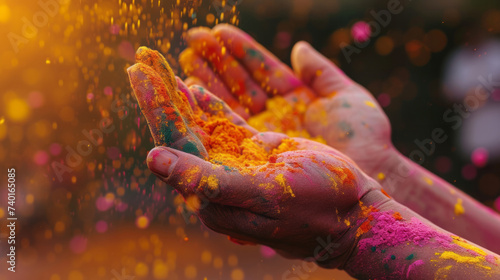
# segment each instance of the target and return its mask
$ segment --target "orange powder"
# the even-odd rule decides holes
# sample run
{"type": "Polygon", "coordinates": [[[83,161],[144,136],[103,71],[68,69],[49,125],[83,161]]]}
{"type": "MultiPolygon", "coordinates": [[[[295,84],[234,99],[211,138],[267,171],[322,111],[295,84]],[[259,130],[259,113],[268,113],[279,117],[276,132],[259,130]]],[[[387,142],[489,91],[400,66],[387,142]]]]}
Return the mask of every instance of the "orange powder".
{"type": "Polygon", "coordinates": [[[206,135],[202,141],[209,155],[209,161],[213,163],[225,165],[239,169],[251,166],[263,165],[274,159],[276,155],[284,152],[297,150],[298,143],[291,139],[284,139],[278,147],[269,152],[250,139],[252,135],[247,129],[233,124],[226,118],[221,111],[216,115],[207,115],[199,110],[195,113],[195,120],[197,124],[203,131],[206,135]]]}
{"type": "MultiPolygon", "coordinates": [[[[140,47],[137,51],[135,56],[136,62],[151,66],[142,70],[147,72],[156,69],[156,73],[160,76],[166,88],[166,93],[157,93],[156,96],[158,103],[162,104],[171,101],[183,115],[184,119],[189,123],[192,122],[192,110],[184,95],[178,92],[177,91],[177,84],[174,73],[164,56],[157,51],[152,50],[146,47],[140,47]]],[[[161,81],[152,80],[153,83],[160,83],[161,81]]],[[[155,91],[162,87],[155,86],[155,91]]],[[[154,78],[154,75],[150,76],[154,78]]]]}

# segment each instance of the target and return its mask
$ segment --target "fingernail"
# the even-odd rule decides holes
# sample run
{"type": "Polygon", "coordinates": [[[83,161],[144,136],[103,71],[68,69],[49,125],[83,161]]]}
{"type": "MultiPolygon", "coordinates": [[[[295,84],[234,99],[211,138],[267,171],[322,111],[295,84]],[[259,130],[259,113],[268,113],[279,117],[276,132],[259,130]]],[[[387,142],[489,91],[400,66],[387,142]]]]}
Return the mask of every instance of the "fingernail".
{"type": "Polygon", "coordinates": [[[312,47],[309,43],[305,41],[301,41],[301,46],[300,50],[301,52],[305,52],[306,53],[311,51],[312,47]]]}
{"type": "Polygon", "coordinates": [[[163,177],[168,177],[173,171],[175,167],[178,160],[178,156],[166,149],[162,147],[157,147],[151,151],[148,157],[148,166],[152,172],[159,175],[163,177]]]}
{"type": "Polygon", "coordinates": [[[146,46],[143,46],[139,47],[136,51],[136,59],[137,57],[138,56],[142,56],[148,53],[149,48],[145,47],[146,46]]]}

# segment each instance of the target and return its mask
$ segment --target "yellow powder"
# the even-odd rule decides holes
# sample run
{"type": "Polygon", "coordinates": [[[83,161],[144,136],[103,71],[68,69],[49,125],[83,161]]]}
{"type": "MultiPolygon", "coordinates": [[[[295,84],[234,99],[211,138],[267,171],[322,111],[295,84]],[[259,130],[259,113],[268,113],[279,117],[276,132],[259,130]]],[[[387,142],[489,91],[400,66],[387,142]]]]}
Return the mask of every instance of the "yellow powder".
{"type": "Polygon", "coordinates": [[[431,186],[433,185],[433,181],[429,178],[427,177],[425,177],[423,178],[426,183],[431,186]]]}
{"type": "Polygon", "coordinates": [[[462,200],[463,199],[459,198],[458,197],[457,202],[455,205],[454,211],[457,216],[464,214],[464,212],[465,212],[462,204],[462,200]]]}
{"type": "MultiPolygon", "coordinates": [[[[294,104],[280,96],[275,97],[267,100],[266,105],[267,110],[249,118],[248,124],[259,131],[270,131],[283,133],[291,137],[299,137],[313,140],[322,143],[327,143],[322,137],[312,137],[302,126],[307,107],[305,103],[300,101],[294,104]]],[[[322,119],[326,121],[326,116],[322,119]]]]}
{"type": "Polygon", "coordinates": [[[484,260],[484,258],[482,257],[473,257],[463,256],[459,255],[454,252],[450,251],[444,251],[440,256],[441,259],[451,259],[456,261],[460,263],[466,263],[473,264],[478,263],[484,260]]]}
{"type": "Polygon", "coordinates": [[[376,108],[376,105],[372,102],[367,100],[366,102],[365,100],[365,104],[370,107],[375,108],[376,108]]]}
{"type": "Polygon", "coordinates": [[[450,264],[450,266],[442,267],[440,268],[436,271],[434,279],[437,280],[444,279],[448,278],[447,272],[448,273],[452,267],[450,264]]]}
{"type": "Polygon", "coordinates": [[[265,188],[267,190],[274,188],[274,185],[270,183],[262,183],[258,185],[260,186],[259,187],[265,188]]]}
{"type": "Polygon", "coordinates": [[[201,186],[205,185],[209,187],[207,188],[212,191],[216,190],[218,188],[219,182],[215,175],[211,175],[208,177],[204,176],[201,178],[200,185],[201,186]]]}
{"type": "Polygon", "coordinates": [[[459,263],[471,264],[475,264],[479,267],[489,270],[491,270],[491,267],[485,266],[478,264],[485,260],[485,258],[481,256],[471,257],[466,256],[462,256],[451,251],[446,251],[441,254],[440,259],[450,260],[454,260],[459,263]]]}
{"type": "Polygon", "coordinates": [[[479,255],[486,256],[487,254],[485,251],[473,245],[468,243],[464,240],[457,236],[452,236],[453,240],[454,243],[460,246],[465,249],[473,251],[479,254],[479,255]]]}
{"type": "Polygon", "coordinates": [[[195,165],[193,165],[193,166],[186,170],[184,174],[183,178],[185,178],[185,181],[181,183],[187,184],[185,183],[190,183],[194,177],[196,175],[200,173],[200,167],[195,165]]]}
{"type": "Polygon", "coordinates": [[[295,197],[295,195],[292,190],[290,186],[286,183],[286,179],[285,179],[283,174],[280,174],[275,177],[275,181],[282,187],[283,187],[285,195],[287,193],[288,193],[293,197],[295,197]]]}

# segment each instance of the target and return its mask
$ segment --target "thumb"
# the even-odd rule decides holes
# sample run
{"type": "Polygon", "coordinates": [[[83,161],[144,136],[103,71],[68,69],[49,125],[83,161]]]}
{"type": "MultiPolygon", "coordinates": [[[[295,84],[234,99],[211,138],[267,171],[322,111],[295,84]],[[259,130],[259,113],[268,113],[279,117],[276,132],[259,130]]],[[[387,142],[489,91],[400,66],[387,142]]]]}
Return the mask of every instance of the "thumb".
{"type": "Polygon", "coordinates": [[[355,83],[339,69],[335,64],[315,50],[312,46],[302,40],[296,44],[293,48],[291,56],[291,60],[293,68],[297,76],[301,78],[303,82],[314,90],[318,94],[321,96],[328,96],[338,92],[355,83]]]}

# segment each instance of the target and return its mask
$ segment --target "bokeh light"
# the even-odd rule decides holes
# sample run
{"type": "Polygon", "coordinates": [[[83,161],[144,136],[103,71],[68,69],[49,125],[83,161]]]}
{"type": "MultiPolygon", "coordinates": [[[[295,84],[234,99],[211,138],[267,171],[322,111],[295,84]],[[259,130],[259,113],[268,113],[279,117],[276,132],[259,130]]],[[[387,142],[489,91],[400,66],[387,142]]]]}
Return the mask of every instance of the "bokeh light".
{"type": "Polygon", "coordinates": [[[487,164],[488,158],[488,152],[486,149],[482,148],[478,148],[474,150],[471,156],[471,159],[475,166],[476,165],[478,167],[483,167],[487,164]]]}
{"type": "Polygon", "coordinates": [[[363,21],[358,21],[360,22],[357,22],[352,26],[351,31],[352,36],[356,41],[360,42],[364,42],[368,40],[370,38],[371,34],[371,29],[369,24],[363,21]]]}
{"type": "MultiPolygon", "coordinates": [[[[385,9],[387,4],[346,1],[285,1],[197,1],[91,0],[87,1],[60,1],[59,9],[34,35],[14,46],[4,35],[4,47],[0,52],[3,90],[0,99],[0,161],[15,166],[24,175],[20,178],[19,207],[23,214],[19,220],[26,256],[36,255],[36,261],[23,263],[42,278],[52,280],[113,279],[112,269],[120,275],[123,271],[143,279],[282,279],[282,273],[296,264],[277,256],[275,251],[267,247],[238,246],[206,229],[192,213],[200,204],[194,197],[186,202],[150,172],[145,161],[148,152],[154,145],[145,120],[130,89],[126,69],[133,63],[135,50],[142,44],[163,52],[175,72],[183,77],[177,61],[179,53],[186,47],[183,37],[191,26],[211,26],[223,22],[238,25],[253,36],[285,63],[290,63],[290,49],[301,39],[309,42],[356,81],[369,89],[391,120],[395,145],[402,153],[414,149],[414,139],[421,139],[436,127],[443,127],[451,138],[437,147],[436,154],[429,157],[424,166],[488,205],[500,212],[499,186],[495,185],[500,169],[496,149],[481,143],[463,151],[459,144],[462,135],[443,123],[443,113],[453,106],[449,101],[461,103],[478,84],[478,77],[495,73],[498,60],[498,37],[500,33],[500,11],[492,4],[473,6],[469,3],[412,2],[401,15],[393,15],[391,23],[376,35],[369,24],[373,19],[369,11],[385,9]],[[348,63],[340,45],[355,45],[360,42],[367,44],[348,63]],[[113,130],[107,133],[100,129],[104,120],[110,120],[113,130]],[[86,157],[78,154],[79,142],[91,151],[86,157]],[[239,3],[233,7],[221,8],[222,3],[239,3]],[[60,178],[53,165],[59,164],[60,178]],[[433,5],[433,13],[427,13],[429,5],[433,5]],[[449,100],[442,96],[448,90],[449,100]]],[[[44,10],[34,1],[0,1],[0,29],[22,36],[23,16],[31,21],[34,14],[44,10]]],[[[318,269],[310,279],[350,279],[345,274],[318,269]]],[[[499,90],[491,92],[491,101],[499,103],[499,90]]],[[[476,136],[485,140],[487,135],[473,131],[476,136]]],[[[496,128],[488,124],[483,131],[492,131],[496,128]]],[[[7,215],[0,207],[0,219],[7,215]]]]}

